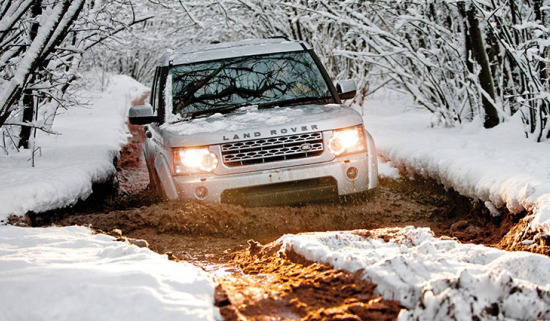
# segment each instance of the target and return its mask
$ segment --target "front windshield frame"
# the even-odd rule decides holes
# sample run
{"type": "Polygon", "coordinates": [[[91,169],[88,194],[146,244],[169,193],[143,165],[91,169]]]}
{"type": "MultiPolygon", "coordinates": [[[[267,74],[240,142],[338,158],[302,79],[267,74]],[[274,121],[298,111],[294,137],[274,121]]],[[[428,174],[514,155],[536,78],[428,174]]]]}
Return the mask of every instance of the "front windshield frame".
{"type": "MultiPolygon", "coordinates": [[[[272,52],[264,54],[260,54],[245,56],[247,55],[240,56],[217,59],[200,61],[184,64],[171,65],[167,68],[166,77],[172,77],[172,69],[184,66],[190,66],[208,63],[214,63],[232,59],[245,58],[250,58],[266,56],[272,56],[280,54],[296,54],[301,53],[309,55],[318,71],[327,88],[327,95],[323,97],[299,97],[298,99],[282,100],[256,104],[260,108],[266,108],[274,106],[290,106],[299,103],[315,102],[316,103],[321,102],[325,104],[328,103],[341,103],[340,99],[328,73],[318,57],[313,50],[309,49],[278,52],[272,52]]],[[[236,106],[216,108],[191,112],[183,112],[175,110],[176,106],[167,106],[174,115],[180,115],[185,118],[198,116],[199,115],[220,112],[226,112],[251,105],[251,104],[236,105],[236,106]]],[[[173,91],[172,87],[169,91],[173,91]]]]}

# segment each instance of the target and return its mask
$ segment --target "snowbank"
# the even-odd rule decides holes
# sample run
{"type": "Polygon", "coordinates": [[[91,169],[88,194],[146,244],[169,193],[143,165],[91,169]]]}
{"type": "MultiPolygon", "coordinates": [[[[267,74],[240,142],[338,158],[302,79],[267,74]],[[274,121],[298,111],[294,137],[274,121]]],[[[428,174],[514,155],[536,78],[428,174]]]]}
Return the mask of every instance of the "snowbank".
{"type": "Polygon", "coordinates": [[[398,300],[410,311],[402,311],[399,319],[434,320],[491,320],[518,319],[525,320],[550,319],[550,257],[524,252],[509,252],[479,245],[466,245],[455,241],[435,238],[429,229],[408,227],[401,229],[388,229],[369,231],[314,233],[295,235],[285,235],[280,239],[283,243],[283,251],[292,249],[309,260],[326,263],[336,268],[345,270],[353,273],[361,270],[361,277],[377,285],[377,290],[384,298],[398,300]],[[385,242],[380,236],[390,240],[385,242]]]}
{"type": "Polygon", "coordinates": [[[218,311],[214,306],[214,283],[205,271],[186,263],[172,262],[165,257],[146,249],[115,241],[112,237],[99,234],[94,236],[87,228],[79,227],[22,228],[10,226],[0,226],[0,320],[105,320],[213,320],[220,319],[218,311]]]}
{"type": "Polygon", "coordinates": [[[498,208],[506,206],[513,214],[525,210],[535,213],[531,226],[550,235],[550,142],[538,143],[527,140],[524,136],[519,115],[495,128],[486,131],[480,123],[465,124],[462,128],[431,128],[432,115],[419,107],[414,106],[410,96],[393,91],[380,91],[368,99],[363,109],[366,113],[365,121],[375,140],[379,151],[395,165],[405,167],[416,173],[434,178],[463,195],[488,202],[498,208]]]}
{"type": "Polygon", "coordinates": [[[0,221],[12,214],[21,215],[29,211],[40,212],[72,205],[80,199],[85,199],[91,194],[93,183],[106,181],[116,171],[113,160],[128,139],[128,129],[126,125],[127,111],[132,99],[140,96],[147,88],[127,76],[113,76],[105,92],[99,92],[94,89],[88,88],[79,92],[80,100],[88,100],[89,104],[69,109],[56,117],[52,130],[62,135],[50,135],[38,132],[36,144],[41,147],[41,156],[36,157],[36,167],[32,168],[28,151],[6,155],[0,155],[0,215],[0,221]]]}

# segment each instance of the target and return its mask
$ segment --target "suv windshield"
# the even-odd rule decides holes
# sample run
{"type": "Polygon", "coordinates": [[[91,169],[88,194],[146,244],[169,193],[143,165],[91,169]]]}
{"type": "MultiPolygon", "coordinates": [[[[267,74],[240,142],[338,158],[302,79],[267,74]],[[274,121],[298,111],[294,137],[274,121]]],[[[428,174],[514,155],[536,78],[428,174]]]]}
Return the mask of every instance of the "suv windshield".
{"type": "Polygon", "coordinates": [[[170,69],[172,81],[172,100],[174,113],[185,114],[203,113],[217,110],[230,109],[250,105],[275,105],[303,101],[331,98],[329,88],[318,67],[308,51],[280,53],[259,56],[241,57],[215,61],[176,66],[170,69]]]}

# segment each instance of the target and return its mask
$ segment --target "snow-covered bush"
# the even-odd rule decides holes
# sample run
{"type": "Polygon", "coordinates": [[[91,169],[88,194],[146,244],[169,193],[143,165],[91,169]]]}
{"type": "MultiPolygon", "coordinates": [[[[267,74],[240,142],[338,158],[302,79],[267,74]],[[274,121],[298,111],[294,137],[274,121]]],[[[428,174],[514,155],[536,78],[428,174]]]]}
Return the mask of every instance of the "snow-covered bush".
{"type": "Polygon", "coordinates": [[[495,85],[500,98],[504,105],[503,110],[510,114],[520,111],[525,125],[525,132],[527,136],[539,142],[550,138],[550,4],[548,0],[521,1],[515,0],[492,0],[490,5],[481,1],[473,3],[486,23],[487,38],[492,42],[488,52],[492,54],[492,63],[496,80],[495,85]]]}

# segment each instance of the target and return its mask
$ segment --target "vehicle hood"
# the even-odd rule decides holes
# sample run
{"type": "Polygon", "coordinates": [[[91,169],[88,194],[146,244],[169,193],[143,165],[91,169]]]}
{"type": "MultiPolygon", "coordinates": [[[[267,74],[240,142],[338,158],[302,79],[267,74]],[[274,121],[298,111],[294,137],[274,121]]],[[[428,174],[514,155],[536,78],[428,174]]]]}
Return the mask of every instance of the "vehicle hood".
{"type": "Polygon", "coordinates": [[[207,117],[172,123],[166,123],[161,126],[161,132],[166,144],[171,147],[186,146],[200,146],[223,143],[296,134],[336,129],[362,124],[362,116],[350,107],[336,104],[320,105],[306,105],[260,109],[256,107],[244,107],[227,114],[214,114],[207,117]]]}

